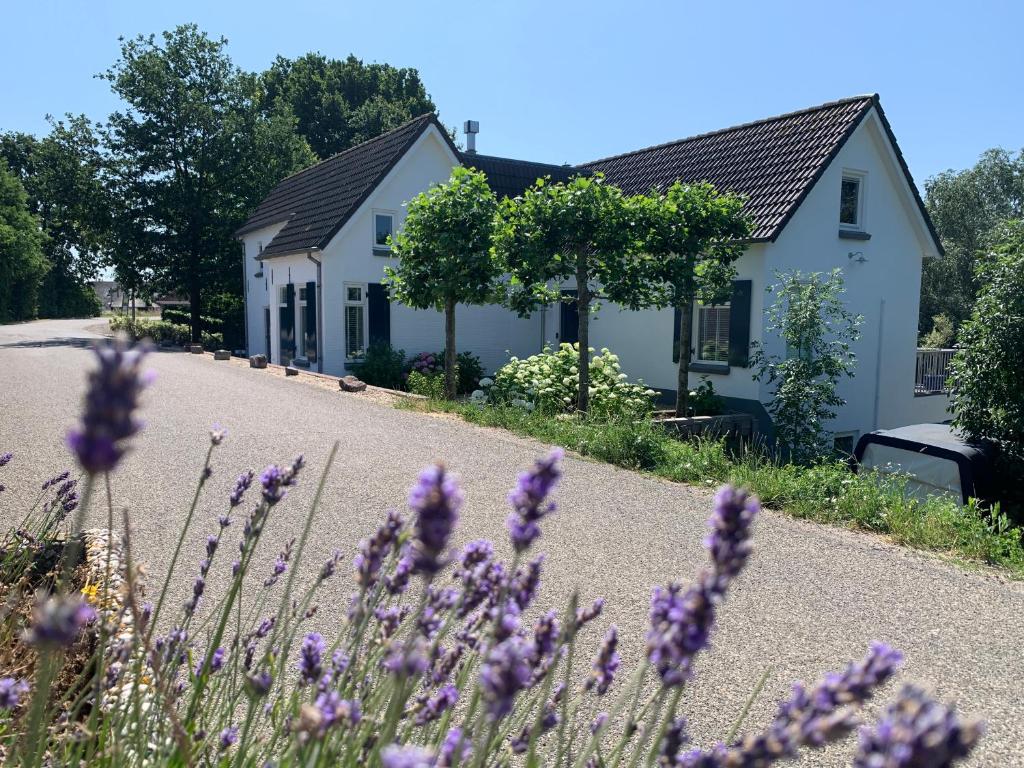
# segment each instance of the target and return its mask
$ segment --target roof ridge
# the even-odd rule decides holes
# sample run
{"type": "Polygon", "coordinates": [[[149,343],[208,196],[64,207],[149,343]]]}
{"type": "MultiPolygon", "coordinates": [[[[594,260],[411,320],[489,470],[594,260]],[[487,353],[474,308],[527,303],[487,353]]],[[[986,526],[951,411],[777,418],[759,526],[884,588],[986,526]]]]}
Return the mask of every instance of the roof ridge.
{"type": "Polygon", "coordinates": [[[282,178],[275,187],[290,179],[312,170],[347,154],[390,136],[402,130],[415,123],[432,117],[436,118],[436,113],[428,112],[413,118],[390,130],[332,155],[282,178]]]}
{"type": "Polygon", "coordinates": [[[625,157],[722,134],[765,124],[780,120],[787,119],[859,101],[869,100],[877,106],[879,99],[879,95],[874,93],[852,96],[784,113],[698,134],[600,158],[582,163],[575,166],[582,168],[625,157]]]}

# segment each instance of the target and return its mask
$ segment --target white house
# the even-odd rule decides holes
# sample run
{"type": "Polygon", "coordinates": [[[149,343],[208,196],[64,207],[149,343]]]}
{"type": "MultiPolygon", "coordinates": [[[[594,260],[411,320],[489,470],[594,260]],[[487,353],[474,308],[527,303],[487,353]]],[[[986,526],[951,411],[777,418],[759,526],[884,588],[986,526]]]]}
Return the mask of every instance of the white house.
{"type": "MultiPolygon", "coordinates": [[[[444,337],[441,313],[413,310],[389,301],[381,282],[391,258],[385,239],[402,225],[407,200],[447,178],[459,163],[483,170],[497,195],[516,196],[541,175],[562,181],[576,174],[599,171],[629,194],[673,183],[710,181],[720,190],[744,194],[755,229],[740,262],[732,299],[727,305],[695,308],[691,387],[706,375],[732,407],[757,414],[765,429],[771,425],[763,406],[771,399],[767,386],[752,380],[748,345],[758,339],[772,352],[780,352],[781,340],[761,331],[766,288],[778,272],[843,270],[849,309],[864,316],[855,378],[841,385],[847,404],[830,427],[846,447],[865,431],[947,419],[948,398],[943,393],[922,397],[916,382],[918,312],[922,259],[941,256],[941,247],[877,97],[861,96],[575,166],[552,165],[460,152],[433,115],[424,116],[281,181],[237,234],[243,242],[248,349],[279,363],[294,363],[338,375],[374,341],[385,340],[410,354],[441,349],[444,337]]],[[[574,341],[578,321],[573,303],[563,303],[524,319],[498,306],[457,308],[457,348],[478,354],[487,369],[496,369],[511,355],[529,355],[548,342],[574,341]]],[[[627,311],[611,305],[600,309],[591,323],[591,345],[610,348],[620,356],[624,370],[654,387],[671,393],[676,381],[673,335],[679,326],[672,310],[627,311]]]]}

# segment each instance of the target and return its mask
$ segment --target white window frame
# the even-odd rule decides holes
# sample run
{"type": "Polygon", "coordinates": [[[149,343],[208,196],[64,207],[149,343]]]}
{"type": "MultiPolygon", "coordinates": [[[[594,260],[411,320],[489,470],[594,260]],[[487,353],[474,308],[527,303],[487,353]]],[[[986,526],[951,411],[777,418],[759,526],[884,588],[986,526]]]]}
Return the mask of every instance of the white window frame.
{"type": "Polygon", "coordinates": [[[867,188],[867,172],[849,169],[844,169],[841,175],[839,224],[842,229],[850,231],[865,231],[865,214],[866,208],[865,203],[867,188]],[[858,191],[856,223],[852,224],[842,222],[842,183],[848,180],[857,181],[858,191]]]}
{"type": "Polygon", "coordinates": [[[343,287],[343,328],[345,357],[346,361],[357,361],[363,359],[368,343],[368,310],[367,297],[368,283],[344,282],[343,287]],[[356,355],[350,355],[349,351],[348,324],[347,320],[348,308],[354,306],[360,307],[362,311],[362,337],[359,348],[362,354],[356,355]],[[354,301],[349,298],[349,288],[360,288],[360,301],[354,301]]]}
{"type": "Polygon", "coordinates": [[[731,302],[726,302],[719,304],[707,304],[697,303],[695,320],[696,328],[696,340],[694,352],[694,362],[703,363],[710,365],[728,366],[729,354],[729,329],[727,329],[725,343],[725,360],[706,359],[702,356],[701,331],[701,317],[702,311],[709,309],[714,309],[718,310],[725,309],[727,318],[730,316],[731,308],[731,302]]]}
{"type": "Polygon", "coordinates": [[[371,220],[371,247],[374,252],[381,253],[391,253],[391,246],[384,244],[378,244],[376,236],[377,232],[376,222],[378,216],[385,216],[391,218],[391,236],[394,237],[396,230],[396,212],[384,209],[373,209],[371,220]]]}

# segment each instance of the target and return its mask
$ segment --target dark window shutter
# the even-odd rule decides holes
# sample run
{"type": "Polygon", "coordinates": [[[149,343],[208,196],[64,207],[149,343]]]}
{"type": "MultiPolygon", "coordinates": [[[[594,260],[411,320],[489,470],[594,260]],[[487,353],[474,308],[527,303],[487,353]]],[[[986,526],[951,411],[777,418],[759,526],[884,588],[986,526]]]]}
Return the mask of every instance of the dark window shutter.
{"type": "Polygon", "coordinates": [[[384,285],[376,283],[369,283],[367,293],[368,315],[368,335],[370,344],[379,343],[385,343],[390,344],[390,308],[389,297],[384,285]]]}
{"type": "Polygon", "coordinates": [[[314,281],[306,282],[306,293],[305,324],[303,344],[305,357],[311,362],[317,362],[317,312],[316,285],[314,281]]]}
{"type": "Polygon", "coordinates": [[[680,326],[682,311],[679,307],[675,307],[673,313],[672,362],[678,364],[679,360],[679,352],[680,326]]]}
{"type": "Polygon", "coordinates": [[[751,303],[752,281],[748,280],[735,280],[733,284],[733,289],[730,304],[729,331],[729,366],[744,368],[749,366],[751,303]]]}
{"type": "Polygon", "coordinates": [[[295,334],[294,330],[295,308],[295,294],[294,285],[289,283],[286,287],[285,298],[285,306],[281,307],[279,312],[280,326],[280,354],[281,364],[289,364],[295,356],[295,334]]]}

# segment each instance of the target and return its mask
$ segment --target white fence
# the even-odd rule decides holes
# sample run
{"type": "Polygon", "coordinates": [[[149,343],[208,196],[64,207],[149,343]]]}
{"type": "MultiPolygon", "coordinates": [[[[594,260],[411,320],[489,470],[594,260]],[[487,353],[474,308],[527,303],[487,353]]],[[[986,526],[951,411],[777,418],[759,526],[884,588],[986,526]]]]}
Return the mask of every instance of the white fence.
{"type": "Polygon", "coordinates": [[[954,349],[934,349],[918,348],[916,354],[916,369],[914,391],[916,395],[922,395],[942,393],[948,393],[949,363],[955,351],[954,349]]]}

